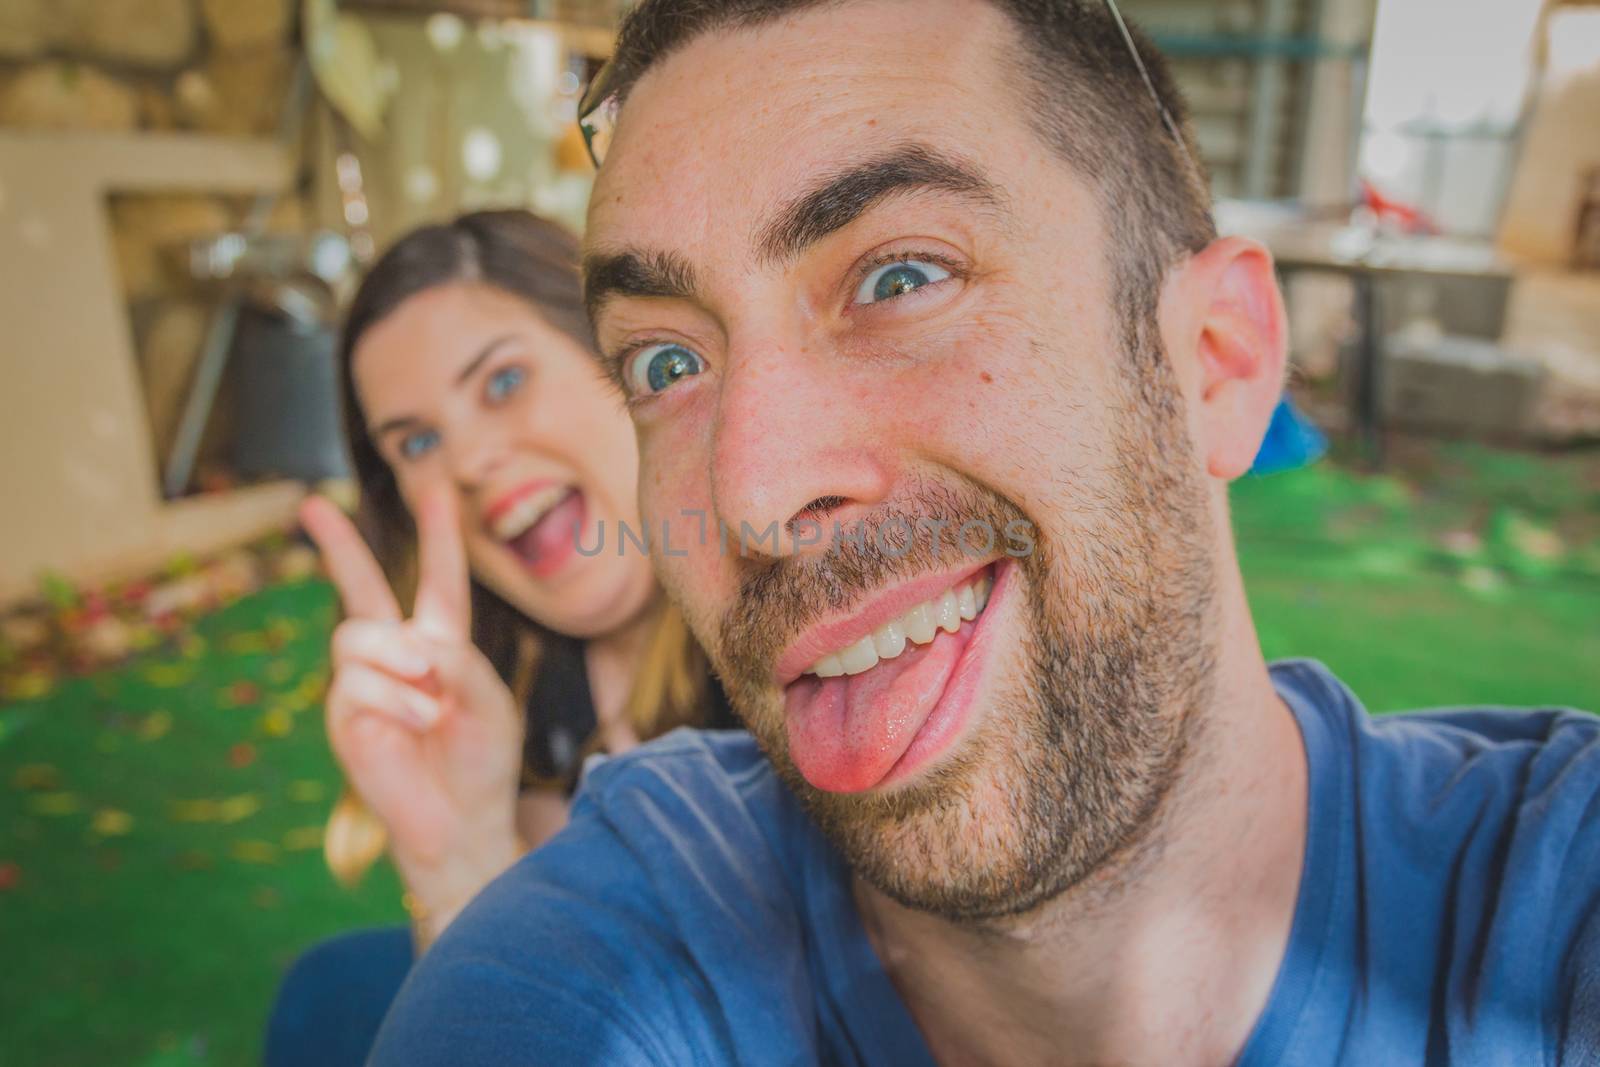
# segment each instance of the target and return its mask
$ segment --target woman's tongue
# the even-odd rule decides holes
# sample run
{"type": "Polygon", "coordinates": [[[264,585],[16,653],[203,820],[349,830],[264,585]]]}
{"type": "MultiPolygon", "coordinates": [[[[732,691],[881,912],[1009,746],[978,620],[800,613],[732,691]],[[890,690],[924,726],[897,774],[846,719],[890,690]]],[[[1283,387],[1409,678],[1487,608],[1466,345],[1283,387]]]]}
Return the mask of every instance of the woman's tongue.
{"type": "Polygon", "coordinates": [[[968,621],[954,634],[940,631],[933,642],[925,646],[911,645],[900,655],[861,674],[823,679],[807,674],[787,687],[786,718],[790,758],[811,786],[831,792],[856,792],[871,788],[883,778],[904,753],[938,701],[962,651],[975,628],[968,621]]]}
{"type": "Polygon", "coordinates": [[[585,514],[582,493],[574,488],[545,513],[543,517],[530,528],[508,542],[509,547],[530,566],[536,567],[542,562],[553,562],[562,558],[564,551],[574,550],[585,514]]]}

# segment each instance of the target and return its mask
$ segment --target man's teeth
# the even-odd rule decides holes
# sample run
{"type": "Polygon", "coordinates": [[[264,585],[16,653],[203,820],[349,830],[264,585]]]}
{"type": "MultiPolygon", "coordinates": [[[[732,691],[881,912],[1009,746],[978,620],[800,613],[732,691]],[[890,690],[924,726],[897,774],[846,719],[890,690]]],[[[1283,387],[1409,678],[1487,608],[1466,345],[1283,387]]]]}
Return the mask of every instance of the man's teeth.
{"type": "Polygon", "coordinates": [[[859,674],[871,669],[881,661],[897,658],[910,644],[925,645],[931,642],[940,630],[955,633],[963,621],[975,619],[986,607],[993,583],[992,576],[985,575],[917,605],[848,647],[823,657],[805,672],[824,678],[859,674]]]}
{"type": "Polygon", "coordinates": [[[503,542],[512,540],[528,530],[547,514],[552,507],[568,494],[570,486],[551,486],[530,495],[517,503],[494,522],[491,532],[496,539],[503,542]]]}

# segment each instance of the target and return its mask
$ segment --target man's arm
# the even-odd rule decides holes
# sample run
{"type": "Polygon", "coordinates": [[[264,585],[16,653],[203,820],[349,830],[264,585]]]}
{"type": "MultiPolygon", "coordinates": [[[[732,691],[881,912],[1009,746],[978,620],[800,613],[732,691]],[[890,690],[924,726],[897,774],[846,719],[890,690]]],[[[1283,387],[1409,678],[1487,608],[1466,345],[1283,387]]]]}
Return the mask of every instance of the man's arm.
{"type": "Polygon", "coordinates": [[[593,806],[579,802],[571,826],[536,853],[529,854],[488,887],[455,920],[414,967],[380,1031],[370,1062],[378,1067],[499,1067],[510,1064],[659,1064],[724,1062],[714,1023],[716,1004],[665,924],[649,878],[593,806]]]}

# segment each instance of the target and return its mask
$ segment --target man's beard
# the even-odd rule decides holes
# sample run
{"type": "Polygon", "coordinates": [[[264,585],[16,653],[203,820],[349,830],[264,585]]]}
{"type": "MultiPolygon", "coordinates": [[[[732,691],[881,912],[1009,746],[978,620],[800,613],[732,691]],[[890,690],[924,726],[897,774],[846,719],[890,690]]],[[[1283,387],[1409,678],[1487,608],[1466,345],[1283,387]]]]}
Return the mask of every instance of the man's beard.
{"type": "Polygon", "coordinates": [[[774,699],[770,671],[782,646],[824,613],[848,609],[885,585],[972,560],[947,536],[942,548],[920,534],[902,551],[884,552],[874,538],[836,541],[827,554],[768,560],[744,576],[738,601],[717,633],[717,666],[735,706],[779,773],[858,874],[899,903],[952,920],[981,923],[1028,912],[1133,852],[1145,841],[1182,767],[1196,717],[1212,690],[1213,545],[1203,483],[1185,432],[1181,395],[1164,357],[1146,355],[1141,370],[1128,370],[1126,411],[1138,424],[1117,426],[1106,485],[1073,487],[1072,510],[1082,523],[1057,543],[1013,503],[974,483],[924,485],[864,519],[867,530],[924,530],[941,518],[951,532],[972,521],[998,532],[1017,519],[1030,525],[1034,551],[1015,560],[1012,578],[1025,601],[1016,643],[988,647],[990,679],[1010,669],[1011,680],[973,710],[977,726],[933,770],[882,795],[832,793],[810,786],[790,759],[781,692],[774,699]]]}

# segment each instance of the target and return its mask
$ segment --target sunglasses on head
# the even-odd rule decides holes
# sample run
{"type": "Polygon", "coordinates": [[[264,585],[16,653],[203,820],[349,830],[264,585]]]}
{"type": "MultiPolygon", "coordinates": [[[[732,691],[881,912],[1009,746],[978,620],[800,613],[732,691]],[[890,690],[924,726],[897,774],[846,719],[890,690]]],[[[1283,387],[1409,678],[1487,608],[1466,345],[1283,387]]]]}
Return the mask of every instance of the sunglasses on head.
{"type": "MultiPolygon", "coordinates": [[[[599,168],[609,148],[621,104],[615,85],[617,68],[615,63],[607,61],[597,73],[580,99],[578,110],[578,122],[590,157],[595,167],[599,168]]],[[[1187,143],[1172,116],[1161,100],[1132,36],[1114,0],[1104,0],[1112,15],[1166,128],[1176,141],[1185,157],[1193,166],[1187,143]]]]}

